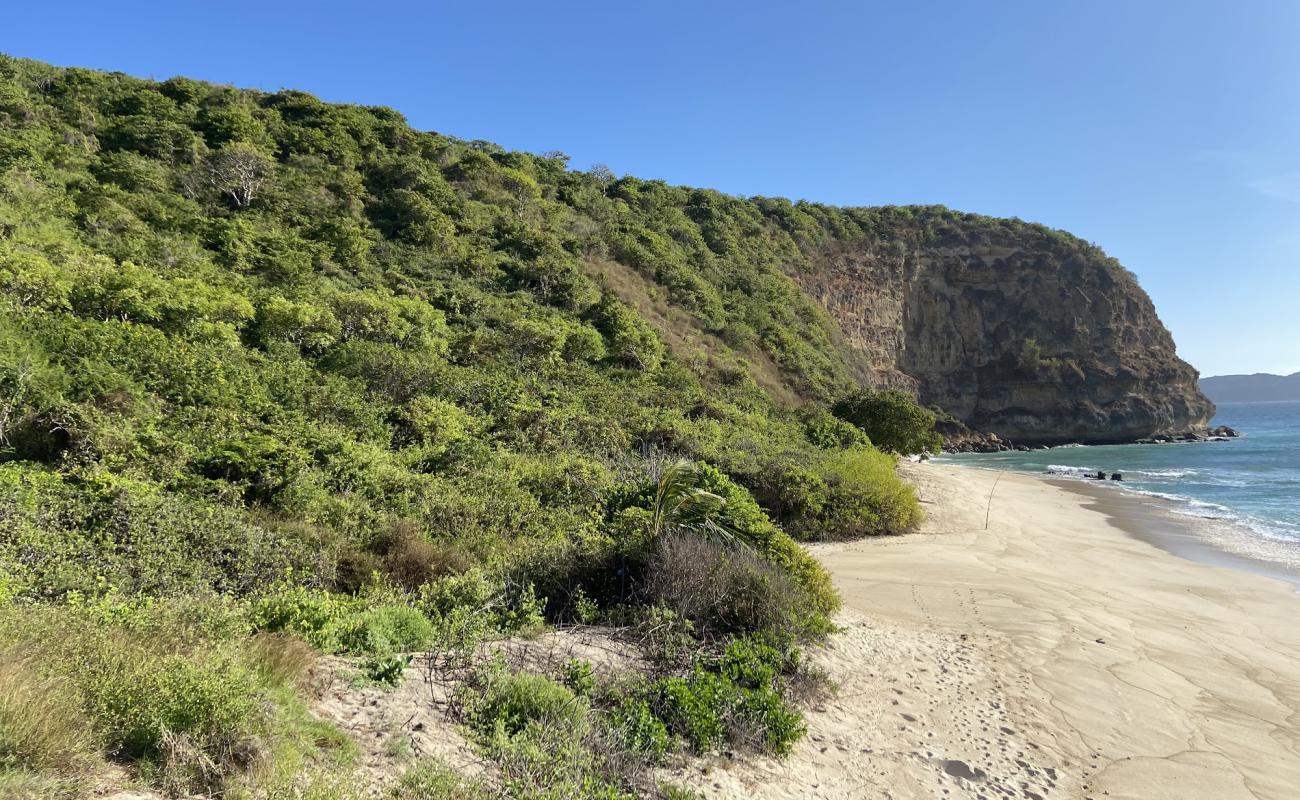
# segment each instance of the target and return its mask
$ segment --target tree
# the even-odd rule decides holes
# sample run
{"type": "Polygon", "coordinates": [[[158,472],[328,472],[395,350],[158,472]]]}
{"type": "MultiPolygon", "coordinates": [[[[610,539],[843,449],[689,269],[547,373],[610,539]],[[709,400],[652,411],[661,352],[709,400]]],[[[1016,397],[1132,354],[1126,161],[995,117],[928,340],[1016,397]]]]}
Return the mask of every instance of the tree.
{"type": "Polygon", "coordinates": [[[918,405],[910,395],[897,390],[873,391],[864,389],[854,392],[834,405],[832,410],[835,415],[861,428],[878,448],[902,454],[938,452],[942,445],[941,436],[933,430],[936,419],[934,413],[918,405]]]}
{"type": "Polygon", "coordinates": [[[237,208],[246,208],[250,206],[259,191],[272,174],[272,162],[255,147],[236,141],[225,146],[205,159],[203,166],[203,175],[208,185],[230,198],[237,208]]]}
{"type": "Polygon", "coordinates": [[[606,164],[596,164],[592,166],[589,174],[594,178],[601,187],[603,194],[607,195],[609,186],[617,179],[612,170],[606,164]]]}
{"type": "Polygon", "coordinates": [[[606,295],[590,312],[593,324],[606,337],[610,357],[621,364],[643,370],[651,370],[658,367],[663,357],[663,347],[656,333],[643,319],[610,295],[606,295]]]}

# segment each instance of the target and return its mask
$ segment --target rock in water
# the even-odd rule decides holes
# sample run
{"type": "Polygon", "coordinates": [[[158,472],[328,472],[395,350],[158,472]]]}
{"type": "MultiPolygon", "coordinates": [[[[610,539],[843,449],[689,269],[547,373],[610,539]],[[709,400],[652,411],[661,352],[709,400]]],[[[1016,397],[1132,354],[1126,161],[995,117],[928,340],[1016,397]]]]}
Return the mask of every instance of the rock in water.
{"type": "Polygon", "coordinates": [[[867,236],[811,252],[810,265],[790,269],[790,276],[824,307],[843,330],[848,347],[859,351],[864,377],[876,385],[914,390],[923,404],[939,406],[975,430],[990,431],[1021,444],[1125,442],[1205,428],[1215,408],[1197,387],[1197,371],[1176,356],[1173,340],[1133,275],[1095,246],[1064,233],[1015,221],[994,219],[926,207],[901,213],[880,209],[867,236]]]}

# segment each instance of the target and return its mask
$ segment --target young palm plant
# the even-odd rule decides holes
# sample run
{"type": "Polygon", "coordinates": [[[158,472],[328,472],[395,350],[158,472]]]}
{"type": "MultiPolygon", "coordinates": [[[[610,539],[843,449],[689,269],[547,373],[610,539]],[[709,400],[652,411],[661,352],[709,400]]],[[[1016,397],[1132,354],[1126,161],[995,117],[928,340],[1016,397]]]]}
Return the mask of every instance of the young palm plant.
{"type": "Polygon", "coordinates": [[[721,522],[720,515],[727,502],[723,497],[704,488],[706,476],[698,463],[680,460],[663,469],[659,477],[652,509],[651,536],[653,541],[659,541],[663,536],[673,534],[687,534],[709,540],[721,545],[749,549],[754,545],[747,535],[721,522]]]}

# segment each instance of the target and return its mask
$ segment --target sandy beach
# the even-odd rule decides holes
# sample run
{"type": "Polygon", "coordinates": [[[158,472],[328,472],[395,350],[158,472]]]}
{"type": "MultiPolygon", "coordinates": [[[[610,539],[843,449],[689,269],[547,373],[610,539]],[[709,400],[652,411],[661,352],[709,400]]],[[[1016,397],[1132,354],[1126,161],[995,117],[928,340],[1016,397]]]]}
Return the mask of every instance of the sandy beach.
{"type": "Polygon", "coordinates": [[[815,656],[840,684],[840,692],[808,714],[809,734],[788,760],[714,761],[693,767],[688,781],[710,796],[768,798],[1129,798],[1144,800],[1293,799],[1300,796],[1300,601],[1294,584],[1256,573],[1182,558],[1128,532],[1177,523],[1144,518],[1130,505],[1026,475],[930,465],[904,465],[907,477],[918,487],[927,517],[919,534],[812,548],[832,571],[845,600],[844,629],[829,649],[815,656]]]}

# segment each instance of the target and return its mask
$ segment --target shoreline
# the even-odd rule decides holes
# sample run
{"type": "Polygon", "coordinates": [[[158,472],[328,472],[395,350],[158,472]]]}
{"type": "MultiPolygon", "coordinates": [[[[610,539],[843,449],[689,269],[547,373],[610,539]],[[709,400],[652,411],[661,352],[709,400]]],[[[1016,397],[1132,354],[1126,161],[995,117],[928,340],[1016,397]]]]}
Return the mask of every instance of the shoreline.
{"type": "Polygon", "coordinates": [[[1180,557],[1204,564],[1231,568],[1290,582],[1300,592],[1300,543],[1273,538],[1231,518],[1189,513],[1178,499],[1130,487],[1121,482],[1101,481],[1045,472],[1001,468],[971,463],[940,462],[936,466],[1020,475],[1040,480],[1092,500],[1096,511],[1102,512],[1129,535],[1180,557]]]}
{"type": "Polygon", "coordinates": [[[1136,539],[1153,545],[1176,556],[1202,564],[1233,569],[1291,583],[1300,593],[1300,567],[1278,557],[1270,558],[1258,553],[1268,548],[1268,543],[1259,541],[1259,535],[1227,520],[1181,514],[1173,501],[1136,492],[1121,486],[1100,486],[1077,480],[1056,478],[1024,472],[1017,472],[1085,497],[1092,501],[1089,508],[1105,515],[1111,523],[1136,539]]]}
{"type": "MultiPolygon", "coordinates": [[[[926,516],[917,533],[808,547],[830,570],[846,606],[829,646],[807,654],[840,688],[834,696],[814,702],[807,715],[808,735],[787,759],[717,759],[687,768],[682,779],[709,797],[929,800],[974,800],[1010,797],[1036,800],[1293,800],[1300,776],[1300,598],[1291,582],[1183,557],[1130,530],[1154,520],[1155,510],[1087,493],[1032,474],[904,462],[899,471],[917,488],[926,516]]],[[[1169,514],[1171,527],[1195,525],[1169,514]]]]}

